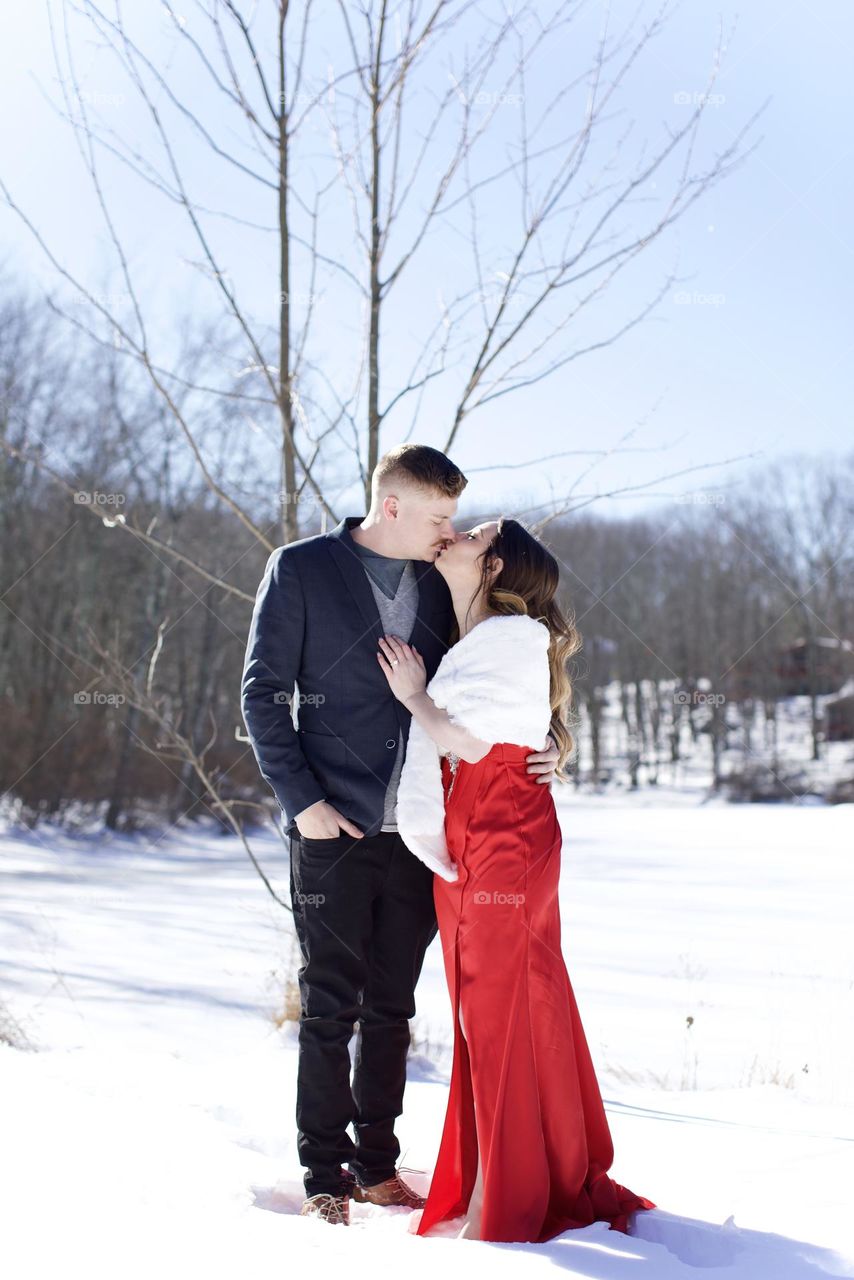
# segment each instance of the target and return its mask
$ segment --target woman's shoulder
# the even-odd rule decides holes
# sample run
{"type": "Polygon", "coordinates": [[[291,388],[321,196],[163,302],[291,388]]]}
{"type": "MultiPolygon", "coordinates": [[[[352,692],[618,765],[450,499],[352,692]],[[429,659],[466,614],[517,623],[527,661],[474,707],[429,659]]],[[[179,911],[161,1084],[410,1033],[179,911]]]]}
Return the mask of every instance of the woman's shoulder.
{"type": "Polygon", "coordinates": [[[491,615],[476,625],[445,655],[450,661],[448,668],[441,667],[427,688],[437,705],[448,709],[452,720],[485,742],[540,746],[545,740],[551,716],[550,699],[549,630],[543,623],[527,615],[491,615]]]}
{"type": "Polygon", "coordinates": [[[544,623],[526,614],[494,614],[477,624],[447,651],[430,686],[431,691],[442,683],[501,674],[504,679],[508,671],[517,674],[530,672],[532,680],[540,668],[548,669],[549,630],[544,623]]]}
{"type": "Polygon", "coordinates": [[[482,644],[521,643],[541,646],[547,648],[550,641],[550,634],[546,623],[527,614],[494,614],[484,620],[469,632],[467,638],[475,638],[482,644]]]}

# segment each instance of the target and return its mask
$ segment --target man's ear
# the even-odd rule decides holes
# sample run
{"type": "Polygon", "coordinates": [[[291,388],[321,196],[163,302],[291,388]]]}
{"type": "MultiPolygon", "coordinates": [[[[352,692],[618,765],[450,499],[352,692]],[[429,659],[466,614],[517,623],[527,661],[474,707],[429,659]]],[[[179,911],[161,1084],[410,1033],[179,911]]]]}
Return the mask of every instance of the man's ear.
{"type": "Polygon", "coordinates": [[[396,520],[399,510],[399,501],[396,495],[388,495],[383,499],[382,507],[383,513],[388,520],[396,520]]]}

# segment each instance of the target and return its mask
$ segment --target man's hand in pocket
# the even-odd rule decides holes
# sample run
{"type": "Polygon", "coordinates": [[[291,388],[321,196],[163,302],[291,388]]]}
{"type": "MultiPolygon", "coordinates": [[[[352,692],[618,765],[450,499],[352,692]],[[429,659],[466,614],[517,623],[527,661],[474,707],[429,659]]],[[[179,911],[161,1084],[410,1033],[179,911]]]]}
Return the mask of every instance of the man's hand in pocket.
{"type": "Polygon", "coordinates": [[[295,822],[300,835],[309,839],[332,839],[337,837],[342,830],[356,837],[362,837],[364,833],[326,801],[318,801],[296,815],[295,822]]]}

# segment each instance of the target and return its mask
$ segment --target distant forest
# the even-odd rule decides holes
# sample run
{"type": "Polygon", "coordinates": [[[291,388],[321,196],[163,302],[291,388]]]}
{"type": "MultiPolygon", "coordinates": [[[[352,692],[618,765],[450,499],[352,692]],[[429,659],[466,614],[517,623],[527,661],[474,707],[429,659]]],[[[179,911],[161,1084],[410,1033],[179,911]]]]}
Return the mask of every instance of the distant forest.
{"type": "MultiPolygon", "coordinates": [[[[234,429],[227,400],[193,427],[204,449],[204,474],[174,420],[144,380],[129,378],[120,353],[57,341],[57,320],[44,309],[9,297],[0,312],[0,377],[4,387],[0,458],[0,714],[0,774],[6,809],[21,820],[98,818],[116,830],[210,813],[233,831],[277,812],[244,735],[239,702],[241,668],[253,601],[268,555],[290,529],[303,538],[321,529],[321,508],[309,487],[290,494],[285,522],[277,477],[234,429]]],[[[576,733],[580,746],[573,768],[577,786],[651,785],[658,763],[678,759],[686,727],[713,790],[725,784],[727,735],[762,707],[764,750],[778,703],[795,695],[807,699],[799,730],[802,759],[820,762],[832,741],[851,742],[854,617],[854,454],[829,459],[800,456],[739,471],[738,481],[702,489],[691,475],[688,492],[641,515],[620,518],[606,500],[529,520],[561,561],[563,605],[575,615],[584,645],[574,661],[576,733]],[[613,699],[624,733],[604,732],[613,699]]],[[[347,451],[332,451],[321,475],[328,494],[359,481],[347,451]]],[[[461,528],[495,512],[476,511],[474,483],[461,502],[461,528]]],[[[204,375],[189,351],[184,363],[188,385],[204,375]]],[[[334,515],[358,514],[358,497],[334,515]]]]}

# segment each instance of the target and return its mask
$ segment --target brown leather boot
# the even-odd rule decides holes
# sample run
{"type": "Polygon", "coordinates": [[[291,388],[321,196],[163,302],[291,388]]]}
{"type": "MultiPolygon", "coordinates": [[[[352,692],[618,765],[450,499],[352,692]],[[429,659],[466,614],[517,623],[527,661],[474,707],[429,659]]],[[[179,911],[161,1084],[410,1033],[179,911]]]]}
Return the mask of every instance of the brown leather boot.
{"type": "Polygon", "coordinates": [[[320,1193],[305,1199],[300,1212],[300,1216],[314,1215],[331,1224],[349,1225],[349,1198],[345,1195],[335,1195],[328,1193],[320,1193]]]}
{"type": "Polygon", "coordinates": [[[402,1206],[413,1209],[425,1207],[426,1199],[418,1194],[403,1181],[397,1173],[391,1178],[369,1187],[362,1187],[357,1184],[353,1190],[353,1198],[359,1202],[365,1202],[383,1206],[402,1206]]]}

